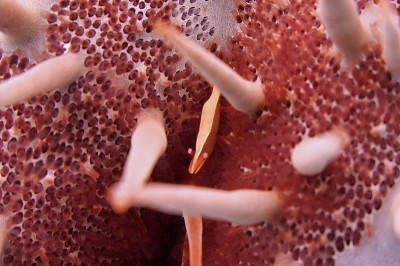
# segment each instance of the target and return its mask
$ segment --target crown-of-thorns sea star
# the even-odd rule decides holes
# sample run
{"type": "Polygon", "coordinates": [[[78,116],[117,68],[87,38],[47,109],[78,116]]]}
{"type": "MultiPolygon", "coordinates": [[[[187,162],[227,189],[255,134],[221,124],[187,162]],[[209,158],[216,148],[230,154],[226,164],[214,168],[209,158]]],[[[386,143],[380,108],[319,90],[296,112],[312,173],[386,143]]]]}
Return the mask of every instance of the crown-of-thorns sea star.
{"type": "Polygon", "coordinates": [[[397,265],[400,261],[397,245],[400,234],[400,202],[397,182],[400,160],[400,30],[398,19],[400,8],[396,1],[330,0],[307,1],[285,0],[270,1],[140,0],[21,1],[1,0],[0,5],[0,186],[0,248],[4,265],[297,265],[397,265]]]}

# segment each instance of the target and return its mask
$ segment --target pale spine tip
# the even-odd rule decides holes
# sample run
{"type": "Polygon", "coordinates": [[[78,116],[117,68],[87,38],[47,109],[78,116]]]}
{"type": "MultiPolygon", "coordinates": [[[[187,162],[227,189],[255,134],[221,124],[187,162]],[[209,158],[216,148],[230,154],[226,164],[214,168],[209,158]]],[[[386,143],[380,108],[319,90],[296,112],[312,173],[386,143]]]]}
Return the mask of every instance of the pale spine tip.
{"type": "Polygon", "coordinates": [[[303,175],[310,176],[320,174],[332,162],[340,156],[344,148],[350,140],[345,130],[341,129],[335,129],[312,138],[305,138],[292,149],[291,160],[292,164],[296,171],[303,175]]]}
{"type": "Polygon", "coordinates": [[[84,68],[83,58],[77,54],[69,53],[45,61],[35,66],[27,71],[8,80],[4,81],[0,84],[0,107],[11,105],[29,99],[34,96],[53,90],[67,87],[70,83],[76,79],[81,75],[84,68]]]}
{"type": "Polygon", "coordinates": [[[171,214],[182,215],[182,213],[187,213],[196,214],[206,218],[230,222],[236,224],[246,225],[253,224],[265,221],[275,221],[279,216],[283,208],[283,203],[277,192],[273,191],[245,190],[228,191],[184,185],[174,185],[155,183],[150,183],[141,190],[136,193],[132,198],[131,205],[137,207],[145,207],[171,214]]]}
{"type": "Polygon", "coordinates": [[[138,119],[138,122],[131,139],[131,148],[128,155],[120,182],[113,187],[111,191],[111,203],[115,211],[120,212],[128,211],[130,199],[135,192],[135,191],[140,190],[149,178],[155,166],[159,159],[165,151],[167,146],[167,139],[162,112],[155,109],[143,110],[138,119]]]}
{"type": "Polygon", "coordinates": [[[258,82],[252,82],[244,79],[225,63],[213,54],[195,43],[186,38],[174,28],[171,26],[160,22],[155,24],[155,28],[163,34],[167,40],[171,42],[174,46],[195,68],[206,80],[219,89],[221,93],[231,104],[237,110],[251,115],[264,107],[266,103],[264,92],[264,88],[262,84],[258,82]]]}
{"type": "Polygon", "coordinates": [[[349,59],[360,56],[362,51],[362,46],[370,40],[368,33],[364,27],[359,16],[356,4],[354,0],[319,0],[317,10],[320,19],[329,36],[337,48],[346,59],[349,59]]]}

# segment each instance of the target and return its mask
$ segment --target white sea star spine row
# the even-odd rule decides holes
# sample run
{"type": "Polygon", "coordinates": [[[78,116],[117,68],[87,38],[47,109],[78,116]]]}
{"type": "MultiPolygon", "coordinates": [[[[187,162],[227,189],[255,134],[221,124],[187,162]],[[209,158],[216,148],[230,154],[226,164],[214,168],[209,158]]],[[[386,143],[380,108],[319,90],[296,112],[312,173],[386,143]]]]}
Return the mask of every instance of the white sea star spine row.
{"type": "Polygon", "coordinates": [[[203,217],[218,220],[227,221],[236,224],[252,224],[272,220],[278,216],[282,209],[282,203],[277,193],[273,191],[243,190],[229,191],[185,185],[174,185],[155,183],[150,183],[141,190],[131,195],[131,205],[137,207],[145,207],[171,214],[182,215],[182,213],[188,213],[197,214],[203,217]]]}
{"type": "Polygon", "coordinates": [[[0,3],[0,31],[6,35],[10,38],[14,40],[26,39],[34,36],[37,31],[40,30],[39,23],[39,17],[26,7],[15,0],[2,0],[0,3]]]}
{"type": "Polygon", "coordinates": [[[256,82],[252,82],[244,79],[220,59],[210,52],[193,42],[187,39],[175,29],[171,26],[160,23],[156,24],[156,29],[163,33],[166,39],[172,43],[175,47],[196,69],[206,80],[219,89],[221,93],[231,104],[236,110],[249,114],[253,114],[265,106],[265,98],[263,84],[256,82]]]}
{"type": "Polygon", "coordinates": [[[347,59],[359,56],[361,53],[362,46],[369,40],[369,36],[362,23],[359,17],[356,4],[355,4],[354,0],[319,0],[317,10],[321,21],[329,36],[343,56],[347,59]]]}
{"type": "Polygon", "coordinates": [[[146,181],[150,176],[156,163],[165,151],[167,146],[167,138],[165,130],[164,120],[161,111],[154,109],[149,109],[143,111],[140,115],[137,126],[131,138],[131,147],[120,182],[112,189],[111,202],[117,212],[125,212],[129,207],[129,200],[132,194],[137,190],[142,188],[146,181]]]}
{"type": "Polygon", "coordinates": [[[383,38],[382,42],[383,48],[383,57],[385,61],[387,69],[391,72],[394,81],[400,81],[400,31],[398,23],[398,18],[396,10],[391,7],[390,3],[386,2],[381,2],[382,12],[381,11],[382,28],[382,32],[383,38]]]}
{"type": "Polygon", "coordinates": [[[348,135],[343,129],[335,129],[312,138],[305,138],[292,149],[291,160],[293,166],[300,174],[308,176],[319,174],[332,162],[339,157],[348,142],[348,135]]]}
{"type": "Polygon", "coordinates": [[[0,107],[11,105],[48,91],[63,88],[67,86],[81,75],[84,67],[82,58],[79,54],[68,53],[67,54],[47,60],[41,63],[24,73],[5,81],[0,84],[0,107]]]}

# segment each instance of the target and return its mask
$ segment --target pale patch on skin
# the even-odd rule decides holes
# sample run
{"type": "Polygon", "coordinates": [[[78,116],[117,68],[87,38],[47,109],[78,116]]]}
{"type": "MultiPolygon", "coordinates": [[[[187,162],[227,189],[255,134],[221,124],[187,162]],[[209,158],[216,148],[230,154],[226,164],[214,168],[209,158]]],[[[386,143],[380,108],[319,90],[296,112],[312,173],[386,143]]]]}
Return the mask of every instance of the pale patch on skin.
{"type": "Polygon", "coordinates": [[[45,21],[44,17],[46,12],[55,1],[53,0],[5,0],[0,2],[0,46],[5,52],[5,54],[12,54],[16,50],[20,49],[29,56],[29,59],[38,60],[43,52],[46,50],[45,45],[45,21]],[[9,26],[11,22],[12,27],[9,26]]]}
{"type": "Polygon", "coordinates": [[[337,254],[336,260],[336,264],[340,266],[354,265],[373,266],[383,265],[388,266],[393,266],[398,265],[400,258],[400,241],[396,233],[394,226],[394,216],[397,211],[398,213],[400,185],[397,181],[392,190],[382,201],[382,207],[371,219],[370,228],[367,224],[367,229],[369,233],[364,235],[357,247],[352,246],[346,247],[345,251],[337,254]]]}
{"type": "MultiPolygon", "coordinates": [[[[229,39],[239,27],[237,22],[235,20],[233,15],[236,9],[236,5],[235,1],[227,0],[210,0],[206,1],[197,1],[193,3],[190,1],[186,1],[187,9],[193,8],[201,10],[200,15],[203,11],[206,15],[207,13],[207,18],[215,33],[207,39],[207,43],[197,39],[195,32],[192,32],[190,38],[198,43],[202,44],[203,47],[209,42],[213,42],[218,43],[219,47],[226,48],[229,39]]],[[[172,23],[177,24],[181,24],[181,21],[175,17],[171,18],[172,23]]]]}
{"type": "Polygon", "coordinates": [[[391,213],[392,211],[393,227],[394,233],[395,233],[397,238],[400,239],[400,194],[396,194],[394,198],[392,204],[391,213]]]}
{"type": "Polygon", "coordinates": [[[372,128],[371,128],[370,132],[373,136],[378,137],[385,138],[387,134],[387,128],[385,124],[380,124],[376,126],[372,128]]]}
{"type": "Polygon", "coordinates": [[[284,254],[278,254],[273,265],[274,266],[299,266],[304,265],[301,263],[293,260],[290,255],[284,254]]]}

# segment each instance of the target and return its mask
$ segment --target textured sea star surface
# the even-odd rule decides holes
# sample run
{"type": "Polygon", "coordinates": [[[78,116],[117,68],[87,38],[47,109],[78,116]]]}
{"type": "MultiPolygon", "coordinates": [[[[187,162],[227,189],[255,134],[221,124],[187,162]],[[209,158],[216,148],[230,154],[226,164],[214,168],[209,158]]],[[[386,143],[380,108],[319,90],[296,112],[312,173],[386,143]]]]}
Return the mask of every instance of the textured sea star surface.
{"type": "MultiPolygon", "coordinates": [[[[316,1],[218,1],[100,0],[76,1],[60,0],[48,5],[45,16],[45,43],[34,52],[0,45],[0,80],[6,80],[33,67],[41,61],[69,51],[84,54],[85,73],[69,86],[2,109],[0,113],[0,185],[0,211],[3,217],[8,217],[9,234],[2,258],[5,265],[180,265],[184,239],[183,219],[143,209],[134,209],[124,216],[112,212],[106,197],[109,186],[119,180],[130,146],[130,138],[141,110],[152,107],[162,110],[165,118],[169,145],[166,154],[160,159],[152,176],[153,181],[200,185],[228,190],[248,188],[264,190],[275,189],[284,195],[285,211],[282,219],[276,224],[264,223],[252,226],[239,226],[204,219],[203,265],[269,265],[280,262],[283,257],[309,265],[334,265],[337,254],[363,246],[363,236],[373,237],[371,222],[374,214],[381,209],[382,200],[390,191],[399,175],[400,153],[400,85],[393,83],[382,59],[382,47],[375,41],[365,46],[362,58],[349,68],[343,68],[330,40],[316,15],[316,1]],[[167,19],[181,28],[188,37],[215,53],[247,80],[259,80],[265,84],[267,94],[274,94],[274,89],[282,88],[294,96],[285,102],[269,102],[268,108],[251,118],[232,109],[226,101],[222,100],[221,121],[215,151],[199,173],[193,177],[187,170],[190,160],[187,149],[194,147],[202,105],[210,95],[211,87],[152,30],[152,23],[160,19],[167,19]],[[343,155],[318,176],[307,177],[299,175],[290,164],[290,151],[302,138],[315,136],[335,127],[343,127],[350,133],[351,140],[343,155]]],[[[373,1],[357,1],[360,11],[372,5],[373,1]]]]}

